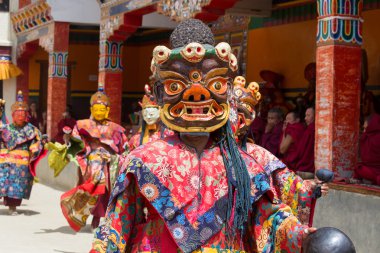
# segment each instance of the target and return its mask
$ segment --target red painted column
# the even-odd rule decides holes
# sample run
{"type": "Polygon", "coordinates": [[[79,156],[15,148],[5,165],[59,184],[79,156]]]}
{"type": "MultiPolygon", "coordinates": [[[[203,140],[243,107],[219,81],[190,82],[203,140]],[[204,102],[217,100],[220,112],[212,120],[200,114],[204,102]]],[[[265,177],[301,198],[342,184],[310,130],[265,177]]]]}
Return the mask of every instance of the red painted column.
{"type": "Polygon", "coordinates": [[[29,96],[29,63],[30,57],[34,54],[38,47],[37,43],[33,42],[29,42],[19,46],[18,50],[22,51],[18,57],[17,60],[17,66],[22,70],[22,74],[17,77],[16,84],[16,89],[17,91],[21,90],[23,93],[25,102],[26,101],[30,101],[28,100],[29,96]]]}
{"type": "Polygon", "coordinates": [[[49,69],[47,99],[47,133],[50,139],[56,135],[58,130],[57,127],[58,122],[62,119],[62,113],[66,110],[67,78],[67,60],[68,56],[69,34],[69,23],[56,22],[54,25],[54,37],[53,50],[49,54],[49,69]]]}
{"type": "Polygon", "coordinates": [[[341,1],[327,0],[317,0],[318,7],[317,54],[316,58],[317,66],[316,104],[315,163],[316,170],[326,168],[334,171],[336,177],[350,177],[357,162],[359,134],[360,98],[361,59],[362,27],[361,13],[362,9],[362,0],[341,1]],[[352,5],[345,5],[348,1],[352,5]]]}
{"type": "Polygon", "coordinates": [[[20,9],[30,4],[31,4],[31,0],[19,0],[19,9],[20,9]]]}
{"type": "Polygon", "coordinates": [[[123,88],[122,85],[123,81],[122,74],[123,69],[122,64],[122,55],[123,41],[116,41],[104,40],[100,42],[100,48],[99,71],[99,86],[103,86],[106,94],[109,96],[111,105],[110,115],[109,116],[112,121],[116,123],[121,123],[122,96],[122,92],[123,88]]]}
{"type": "Polygon", "coordinates": [[[17,59],[17,65],[21,70],[23,73],[17,77],[16,84],[16,89],[17,93],[20,89],[23,93],[25,102],[26,101],[30,101],[28,100],[29,96],[29,57],[27,56],[23,56],[17,59]]]}

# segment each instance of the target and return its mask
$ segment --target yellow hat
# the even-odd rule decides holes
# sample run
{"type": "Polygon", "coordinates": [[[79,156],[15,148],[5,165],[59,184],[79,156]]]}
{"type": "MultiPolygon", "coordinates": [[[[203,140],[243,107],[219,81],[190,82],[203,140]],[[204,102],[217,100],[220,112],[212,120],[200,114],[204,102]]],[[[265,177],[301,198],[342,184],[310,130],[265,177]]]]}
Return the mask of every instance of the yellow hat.
{"type": "Polygon", "coordinates": [[[18,92],[16,101],[11,107],[11,109],[12,113],[19,110],[24,111],[28,111],[29,109],[28,105],[24,100],[23,94],[21,90],[19,91],[18,92]]]}
{"type": "Polygon", "coordinates": [[[110,101],[109,98],[104,92],[102,87],[99,87],[97,92],[92,95],[90,101],[90,105],[93,106],[95,104],[102,104],[108,107],[110,105],[110,101]]]}

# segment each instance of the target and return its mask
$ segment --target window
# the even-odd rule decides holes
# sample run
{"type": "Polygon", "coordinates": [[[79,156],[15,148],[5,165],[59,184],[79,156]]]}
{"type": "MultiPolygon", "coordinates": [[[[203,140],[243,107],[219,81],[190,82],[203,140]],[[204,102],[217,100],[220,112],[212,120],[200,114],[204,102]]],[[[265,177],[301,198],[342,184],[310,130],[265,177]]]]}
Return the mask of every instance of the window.
{"type": "Polygon", "coordinates": [[[9,0],[0,0],[0,12],[9,12],[9,0]]]}

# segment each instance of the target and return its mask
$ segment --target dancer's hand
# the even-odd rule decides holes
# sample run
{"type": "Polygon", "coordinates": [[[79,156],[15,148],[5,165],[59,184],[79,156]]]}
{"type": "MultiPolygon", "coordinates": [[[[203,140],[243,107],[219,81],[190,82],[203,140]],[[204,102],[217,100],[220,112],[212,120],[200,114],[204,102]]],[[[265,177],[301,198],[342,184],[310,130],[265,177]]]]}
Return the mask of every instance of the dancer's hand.
{"type": "Polygon", "coordinates": [[[314,227],[308,227],[310,228],[306,228],[304,231],[303,236],[303,240],[305,240],[309,234],[313,233],[318,229],[314,227]]]}
{"type": "Polygon", "coordinates": [[[321,183],[323,182],[317,179],[315,179],[316,184],[321,186],[321,188],[322,196],[326,196],[327,195],[329,191],[329,187],[327,183],[321,183]]]}

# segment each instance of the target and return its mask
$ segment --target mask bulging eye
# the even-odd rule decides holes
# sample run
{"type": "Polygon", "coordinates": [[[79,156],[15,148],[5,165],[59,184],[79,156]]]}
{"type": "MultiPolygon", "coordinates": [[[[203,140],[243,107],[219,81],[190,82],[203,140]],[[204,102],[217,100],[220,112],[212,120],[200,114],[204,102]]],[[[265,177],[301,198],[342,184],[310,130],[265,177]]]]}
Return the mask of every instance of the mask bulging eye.
{"type": "Polygon", "coordinates": [[[189,75],[191,81],[193,82],[197,82],[201,81],[202,77],[200,72],[198,70],[194,70],[190,72],[189,75]]]}
{"type": "Polygon", "coordinates": [[[174,92],[178,91],[179,90],[179,86],[178,83],[174,83],[176,82],[172,83],[171,82],[170,86],[169,86],[171,91],[174,92]]]}
{"type": "Polygon", "coordinates": [[[218,81],[214,83],[214,89],[218,91],[221,90],[222,86],[222,83],[218,81]]]}
{"type": "Polygon", "coordinates": [[[169,79],[164,81],[164,86],[165,92],[169,95],[175,95],[179,93],[184,89],[185,89],[185,84],[178,80],[169,79]]]}

